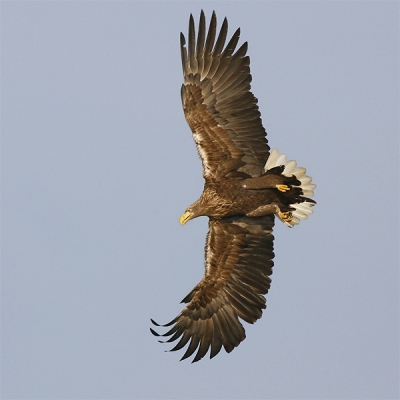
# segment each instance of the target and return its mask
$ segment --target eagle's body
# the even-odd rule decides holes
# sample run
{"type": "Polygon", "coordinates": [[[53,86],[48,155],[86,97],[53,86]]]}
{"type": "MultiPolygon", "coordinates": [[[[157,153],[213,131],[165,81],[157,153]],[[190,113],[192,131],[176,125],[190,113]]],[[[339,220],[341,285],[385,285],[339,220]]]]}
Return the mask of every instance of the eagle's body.
{"type": "Polygon", "coordinates": [[[276,189],[276,185],[284,185],[290,182],[296,182],[301,183],[297,179],[289,178],[279,175],[268,173],[255,179],[250,177],[246,179],[229,178],[222,180],[210,180],[206,182],[203,192],[199,200],[192,204],[188,209],[191,213],[191,219],[200,216],[208,216],[216,219],[234,215],[255,216],[254,212],[259,216],[278,213],[280,211],[290,211],[290,204],[294,202],[293,196],[299,195],[298,190],[295,195],[293,188],[292,193],[284,193],[276,189]],[[272,206],[261,211],[265,205],[272,206]]]}
{"type": "MultiPolygon", "coordinates": [[[[194,361],[199,361],[210,349],[210,358],[214,357],[223,346],[228,353],[246,337],[240,318],[252,324],[261,317],[266,301],[264,295],[269,291],[273,262],[273,237],[274,215],[278,216],[290,228],[306,218],[315,202],[311,199],[315,186],[305,174],[306,169],[297,167],[295,161],[289,161],[275,150],[270,152],[257,104],[257,100],[250,91],[251,78],[246,42],[234,53],[240,34],[239,28],[224,49],[227,32],[226,18],[216,39],[216,17],[213,13],[206,38],[205,17],[201,11],[197,41],[192,15],[189,22],[188,49],[184,37],[181,33],[181,49],[184,80],[181,91],[182,103],[186,119],[191,129],[203,166],[204,190],[199,199],[186,209],[180,220],[182,226],[189,220],[199,216],[209,216],[209,228],[205,248],[205,274],[202,280],[183,300],[187,305],[181,313],[166,326],[173,326],[164,336],[171,336],[167,341],[180,340],[172,350],[180,349],[190,342],[182,360],[197,351],[194,361]]],[[[161,336],[156,331],[151,330],[154,335],[161,336]]]]}

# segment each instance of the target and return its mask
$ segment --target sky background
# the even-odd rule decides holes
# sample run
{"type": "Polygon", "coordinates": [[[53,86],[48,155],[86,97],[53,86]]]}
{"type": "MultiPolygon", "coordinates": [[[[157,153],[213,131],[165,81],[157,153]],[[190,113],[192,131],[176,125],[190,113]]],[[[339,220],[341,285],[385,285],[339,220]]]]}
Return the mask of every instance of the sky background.
{"type": "Polygon", "coordinates": [[[398,1],[221,2],[1,1],[2,263],[2,323],[2,399],[398,399],[399,393],[399,5],[398,1]],[[201,164],[181,107],[180,92],[182,77],[178,33],[187,31],[189,13],[194,13],[196,25],[202,8],[208,21],[215,8],[219,26],[227,15],[231,34],[241,26],[241,43],[248,40],[254,91],[271,145],[306,168],[316,184],[314,215],[291,230],[278,221],[275,230],[275,268],[263,318],[253,325],[244,324],[248,338],[233,352],[195,363],[177,361],[184,353],[165,353],[170,346],[161,344],[149,333],[150,317],[161,323],[168,322],[182,310],[181,300],[202,277],[207,218],[200,218],[180,227],[178,219],[187,206],[197,199],[203,188],[201,164]]]}

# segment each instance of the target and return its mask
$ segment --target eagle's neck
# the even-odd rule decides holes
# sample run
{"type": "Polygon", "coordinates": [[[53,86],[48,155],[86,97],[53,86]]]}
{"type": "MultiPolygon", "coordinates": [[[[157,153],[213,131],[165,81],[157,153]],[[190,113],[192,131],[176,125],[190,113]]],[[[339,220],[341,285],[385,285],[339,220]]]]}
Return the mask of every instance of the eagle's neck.
{"type": "Polygon", "coordinates": [[[232,205],[231,200],[226,198],[223,194],[223,191],[219,190],[218,184],[213,183],[211,184],[206,184],[203,192],[199,199],[191,206],[198,216],[207,216],[217,218],[221,218],[225,216],[228,212],[232,205]]]}

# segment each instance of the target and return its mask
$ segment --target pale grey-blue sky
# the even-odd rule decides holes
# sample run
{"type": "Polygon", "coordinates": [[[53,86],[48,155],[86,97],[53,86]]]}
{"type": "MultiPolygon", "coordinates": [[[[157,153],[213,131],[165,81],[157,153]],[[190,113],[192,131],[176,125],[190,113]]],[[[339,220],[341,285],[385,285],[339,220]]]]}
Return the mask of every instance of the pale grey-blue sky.
{"type": "Polygon", "coordinates": [[[2,153],[2,397],[25,399],[248,398],[339,399],[360,398],[383,399],[398,398],[399,350],[398,194],[399,74],[399,2],[1,2],[2,153]],[[246,325],[247,339],[229,355],[223,352],[211,361],[207,358],[196,364],[178,361],[182,354],[164,353],[169,347],[159,344],[148,330],[150,316],[163,323],[173,318],[183,306],[178,303],[202,277],[206,218],[193,220],[182,229],[177,218],[202,191],[201,165],[180,105],[181,66],[179,50],[179,31],[186,31],[190,12],[194,13],[196,24],[202,7],[208,19],[215,8],[219,25],[227,15],[231,34],[240,25],[241,41],[248,41],[254,90],[271,145],[305,166],[317,185],[315,212],[308,220],[291,230],[276,222],[275,267],[264,317],[253,326],[246,325]]]}

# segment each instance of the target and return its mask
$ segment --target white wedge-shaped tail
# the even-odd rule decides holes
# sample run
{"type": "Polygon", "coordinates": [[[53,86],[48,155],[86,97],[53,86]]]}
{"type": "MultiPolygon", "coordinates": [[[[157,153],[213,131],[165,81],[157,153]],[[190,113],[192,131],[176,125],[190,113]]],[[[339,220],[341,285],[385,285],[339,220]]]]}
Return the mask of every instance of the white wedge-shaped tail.
{"type": "MultiPolygon", "coordinates": [[[[264,167],[264,172],[278,166],[283,166],[285,167],[282,174],[288,177],[294,176],[302,183],[298,187],[302,188],[303,196],[300,197],[310,199],[314,194],[313,190],[317,186],[311,182],[313,179],[305,174],[307,169],[297,166],[296,161],[292,160],[286,161],[286,154],[279,154],[278,149],[273,149],[264,167]]],[[[305,200],[289,205],[294,208],[292,212],[292,218],[290,222],[284,220],[277,214],[276,214],[289,228],[299,224],[301,220],[307,219],[308,215],[312,213],[312,208],[315,203],[305,200]]]]}

